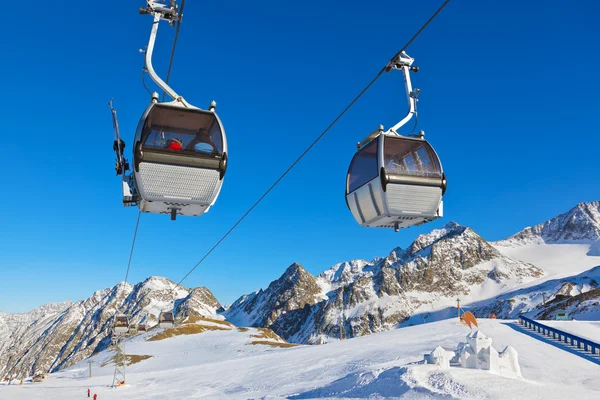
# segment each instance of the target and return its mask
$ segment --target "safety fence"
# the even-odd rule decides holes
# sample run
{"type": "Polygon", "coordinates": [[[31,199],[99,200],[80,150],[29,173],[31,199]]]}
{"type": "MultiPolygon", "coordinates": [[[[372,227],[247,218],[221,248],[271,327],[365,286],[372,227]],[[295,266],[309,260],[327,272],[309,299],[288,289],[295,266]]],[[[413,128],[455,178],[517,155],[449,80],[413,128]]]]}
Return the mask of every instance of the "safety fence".
{"type": "Polygon", "coordinates": [[[523,316],[519,316],[519,323],[524,326],[538,332],[540,334],[565,343],[585,352],[589,352],[593,355],[600,355],[600,344],[596,343],[592,341],[558,329],[547,326],[523,316]]]}

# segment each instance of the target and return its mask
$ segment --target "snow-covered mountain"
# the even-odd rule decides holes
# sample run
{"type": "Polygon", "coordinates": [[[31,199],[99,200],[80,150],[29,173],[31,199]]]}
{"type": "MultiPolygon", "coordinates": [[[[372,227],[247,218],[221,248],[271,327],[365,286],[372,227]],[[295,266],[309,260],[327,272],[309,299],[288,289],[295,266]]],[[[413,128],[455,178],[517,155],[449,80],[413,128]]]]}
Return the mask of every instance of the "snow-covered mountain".
{"type": "Polygon", "coordinates": [[[560,243],[592,243],[600,240],[600,201],[595,201],[591,202],[582,202],[567,212],[533,227],[528,227],[505,240],[500,241],[493,243],[498,246],[509,247],[518,247],[532,242],[537,243],[557,244],[560,243]]]}
{"type": "Polygon", "coordinates": [[[272,282],[267,289],[243,296],[234,302],[224,313],[227,319],[237,325],[244,326],[258,326],[267,327],[289,311],[302,309],[326,298],[321,287],[313,276],[298,264],[294,263],[288,268],[280,278],[272,282]]]}
{"type": "Polygon", "coordinates": [[[555,319],[558,310],[567,310],[572,318],[583,319],[600,320],[600,265],[582,273],[557,279],[550,279],[532,286],[512,290],[496,297],[472,304],[472,310],[476,315],[487,316],[493,313],[499,318],[516,318],[522,313],[529,317],[536,319],[555,319]]]}
{"type": "MultiPolygon", "coordinates": [[[[269,327],[288,341],[299,343],[322,343],[329,338],[352,337],[390,329],[396,326],[420,323],[427,317],[430,321],[446,318],[456,312],[455,299],[459,296],[463,305],[477,311],[481,316],[494,312],[500,317],[513,317],[520,312],[533,311],[543,300],[544,296],[555,298],[570,287],[578,287],[568,292],[573,296],[593,290],[597,285],[596,280],[588,277],[584,272],[600,263],[594,249],[600,248],[600,202],[581,203],[566,213],[498,242],[489,243],[470,228],[451,222],[444,227],[420,236],[406,249],[395,248],[385,257],[378,257],[371,261],[357,260],[339,263],[315,277],[295,263],[288,268],[281,278],[275,281],[266,289],[241,297],[222,313],[234,323],[269,327]]],[[[549,315],[538,310],[540,316],[549,315]]]]}
{"type": "Polygon", "coordinates": [[[131,316],[132,323],[144,323],[150,327],[156,325],[160,311],[175,309],[176,318],[191,316],[214,316],[221,307],[210,291],[203,287],[190,290],[161,277],[152,277],[134,286],[122,282],[113,287],[95,292],[90,298],[74,303],[60,303],[48,304],[27,313],[19,314],[0,314],[0,376],[11,375],[27,376],[39,372],[56,371],[82,360],[108,347],[110,343],[110,332],[115,314],[118,310],[131,316]]]}
{"type": "Polygon", "coordinates": [[[510,257],[534,263],[546,272],[544,279],[522,287],[517,287],[496,297],[473,304],[474,310],[481,315],[488,315],[493,312],[500,318],[513,318],[522,313],[533,318],[546,319],[555,318],[557,310],[567,310],[572,317],[587,319],[600,319],[600,242],[600,201],[580,203],[569,211],[536,226],[527,228],[507,239],[492,243],[497,250],[510,257]]]}
{"type": "Polygon", "coordinates": [[[458,296],[476,299],[487,298],[517,284],[525,283],[543,275],[543,271],[532,264],[517,261],[502,254],[471,229],[452,222],[442,228],[420,236],[406,249],[394,248],[388,256],[377,258],[373,261],[357,260],[338,264],[316,277],[313,276],[296,263],[289,267],[280,279],[273,282],[266,290],[243,296],[231,305],[224,313],[227,319],[237,324],[268,327],[288,341],[302,343],[321,343],[329,337],[353,337],[390,329],[411,316],[419,307],[439,303],[441,299],[448,303],[458,296]]]}

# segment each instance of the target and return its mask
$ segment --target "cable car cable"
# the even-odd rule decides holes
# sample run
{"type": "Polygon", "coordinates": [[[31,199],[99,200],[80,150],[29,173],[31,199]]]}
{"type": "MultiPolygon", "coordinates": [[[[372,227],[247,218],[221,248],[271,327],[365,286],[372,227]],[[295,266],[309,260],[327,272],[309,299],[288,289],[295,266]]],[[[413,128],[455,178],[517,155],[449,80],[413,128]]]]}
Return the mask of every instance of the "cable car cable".
{"type": "MultiPolygon", "coordinates": [[[[125,277],[124,282],[127,283],[128,276],[130,269],[131,262],[137,235],[141,213],[141,209],[138,213],[134,234],[130,251],[129,259],[128,263],[125,277]]],[[[121,306],[117,307],[114,315],[116,320],[117,316],[121,314],[121,309],[125,306],[124,302],[121,306]]],[[[128,326],[129,324],[129,317],[128,319],[128,326]]]]}
{"type": "Polygon", "coordinates": [[[133,239],[128,262],[125,278],[125,284],[127,281],[129,272],[133,253],[137,235],[139,224],[141,213],[141,209],[138,213],[133,239]]]}
{"type": "Polygon", "coordinates": [[[148,94],[152,95],[152,93],[148,88],[145,82],[145,73],[147,72],[145,68],[142,68],[142,82],[145,89],[148,93],[148,94]]]}
{"type": "MultiPolygon", "coordinates": [[[[388,68],[389,64],[388,62],[367,85],[333,121],[290,166],[246,212],[242,216],[200,260],[186,274],[169,293],[170,294],[206,259],[249,214],[275,187],[297,164],[330,130],[337,122],[362,96],[388,68]]],[[[433,20],[449,2],[451,0],[446,0],[437,10],[421,27],[401,49],[391,58],[390,62],[393,62],[420,34],[433,20]]],[[[148,293],[137,302],[139,303],[150,293],[148,293]]]]}
{"type": "MultiPolygon", "coordinates": [[[[165,83],[168,84],[175,52],[176,47],[180,28],[182,20],[184,7],[185,3],[185,0],[182,0],[181,8],[180,8],[176,31],[172,48],[172,50],[170,58],[168,70],[166,77],[165,83]]],[[[166,93],[167,92],[163,91],[162,102],[164,102],[165,97],[166,93]]]]}
{"type": "Polygon", "coordinates": [[[438,9],[430,18],[413,36],[403,47],[402,49],[398,51],[390,61],[392,61],[402,54],[401,53],[407,49],[408,47],[420,34],[429,24],[442,10],[448,4],[450,0],[445,0],[445,1],[438,9]]]}
{"type": "MultiPolygon", "coordinates": [[[[168,70],[166,77],[166,83],[168,84],[169,79],[173,63],[174,55],[176,48],[178,37],[179,32],[182,20],[184,6],[185,4],[185,0],[182,0],[181,8],[179,12],[179,17],[177,22],[177,26],[174,40],[171,53],[168,70]]],[[[137,236],[141,214],[141,209],[138,213],[137,219],[128,262],[124,282],[127,283],[129,273],[135,244],[137,236]]],[[[148,93],[151,93],[147,86],[145,82],[145,74],[147,71],[144,66],[142,69],[142,82],[144,87],[148,93]]],[[[118,314],[122,307],[118,307],[116,316],[118,314]]],[[[167,92],[163,91],[163,102],[165,97],[166,93],[167,92]]]]}
{"type": "MultiPolygon", "coordinates": [[[[362,96],[388,68],[388,62],[367,85],[350,103],[316,139],[312,143],[290,166],[249,209],[227,232],[176,285],[178,286],[201,264],[250,213],[275,187],[296,165],[328,132],[337,122],[362,96]]],[[[446,0],[417,32],[394,56],[390,61],[394,60],[410,45],[451,0],[446,0]]]]}

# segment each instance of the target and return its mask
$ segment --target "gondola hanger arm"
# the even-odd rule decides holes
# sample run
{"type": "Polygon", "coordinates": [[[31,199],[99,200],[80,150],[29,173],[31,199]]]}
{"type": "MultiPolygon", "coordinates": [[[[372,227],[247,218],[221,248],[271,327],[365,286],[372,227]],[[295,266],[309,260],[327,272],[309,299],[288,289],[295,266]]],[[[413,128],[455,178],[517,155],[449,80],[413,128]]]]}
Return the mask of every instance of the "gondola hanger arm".
{"type": "Polygon", "coordinates": [[[154,0],[147,0],[147,8],[140,8],[140,14],[148,14],[153,15],[154,19],[147,48],[145,51],[145,67],[153,81],[167,94],[174,100],[180,102],[186,107],[191,107],[189,103],[181,96],[176,93],[165,81],[160,78],[154,69],[152,63],[152,57],[158,29],[159,22],[162,20],[168,21],[173,28],[175,21],[179,20],[179,15],[177,12],[177,7],[174,0],[171,1],[169,7],[154,0]]]}
{"type": "Polygon", "coordinates": [[[406,116],[388,131],[397,135],[399,135],[397,131],[411,119],[416,112],[416,107],[417,97],[420,92],[420,89],[414,89],[413,91],[410,75],[410,71],[418,72],[419,68],[417,66],[413,66],[414,59],[407,55],[404,50],[389,62],[385,69],[387,73],[393,69],[401,70],[403,72],[407,97],[408,103],[408,111],[406,116]]]}

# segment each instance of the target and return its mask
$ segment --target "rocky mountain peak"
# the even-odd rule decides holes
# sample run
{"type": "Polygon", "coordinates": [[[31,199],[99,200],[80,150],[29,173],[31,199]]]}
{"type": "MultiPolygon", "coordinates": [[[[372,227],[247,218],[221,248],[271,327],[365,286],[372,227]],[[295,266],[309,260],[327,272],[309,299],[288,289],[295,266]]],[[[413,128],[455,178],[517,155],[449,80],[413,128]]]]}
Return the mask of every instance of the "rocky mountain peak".
{"type": "Polygon", "coordinates": [[[236,300],[228,310],[224,311],[224,315],[235,324],[258,326],[269,326],[283,314],[291,310],[314,304],[323,296],[316,278],[296,262],[288,267],[280,278],[272,282],[266,290],[260,290],[252,294],[243,296],[236,300]]]}
{"type": "Polygon", "coordinates": [[[343,262],[336,264],[329,269],[321,273],[319,277],[332,284],[344,284],[353,281],[359,277],[368,273],[368,271],[374,265],[364,260],[354,260],[347,262],[343,262]]]}
{"type": "Polygon", "coordinates": [[[307,272],[299,263],[295,262],[289,266],[285,271],[280,279],[286,281],[294,283],[303,278],[307,272]]]}
{"type": "Polygon", "coordinates": [[[507,239],[493,243],[499,246],[512,247],[524,245],[530,243],[564,243],[583,242],[588,243],[600,240],[600,201],[594,201],[592,202],[581,202],[565,213],[559,215],[547,221],[532,227],[528,227],[507,239]]]}
{"type": "Polygon", "coordinates": [[[444,226],[440,229],[433,229],[430,233],[426,234],[422,234],[417,237],[409,247],[410,253],[415,254],[420,251],[432,245],[438,241],[445,238],[454,236],[462,234],[465,230],[470,229],[462,226],[455,222],[451,221],[444,226]]]}
{"type": "Polygon", "coordinates": [[[179,303],[178,303],[176,311],[176,318],[181,319],[190,316],[197,316],[210,317],[216,314],[218,310],[223,308],[221,305],[208,288],[204,287],[198,287],[193,289],[192,289],[188,296],[179,303]]]}

